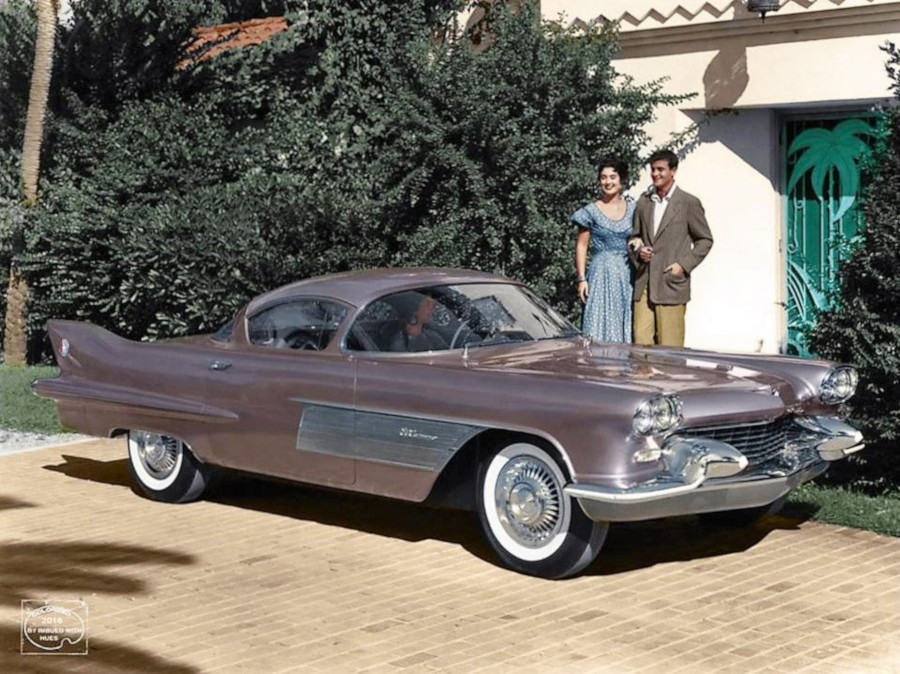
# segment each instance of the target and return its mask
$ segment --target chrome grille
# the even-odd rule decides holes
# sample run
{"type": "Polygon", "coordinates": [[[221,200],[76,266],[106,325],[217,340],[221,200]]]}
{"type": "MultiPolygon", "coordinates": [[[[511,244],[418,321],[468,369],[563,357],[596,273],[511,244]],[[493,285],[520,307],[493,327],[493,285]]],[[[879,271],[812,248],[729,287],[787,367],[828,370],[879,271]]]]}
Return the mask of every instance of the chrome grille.
{"type": "Polygon", "coordinates": [[[702,437],[724,442],[734,447],[747,457],[750,467],[764,464],[780,455],[784,448],[791,428],[795,426],[791,418],[783,417],[771,422],[751,423],[731,425],[719,425],[679,429],[676,434],[683,437],[702,437]]]}

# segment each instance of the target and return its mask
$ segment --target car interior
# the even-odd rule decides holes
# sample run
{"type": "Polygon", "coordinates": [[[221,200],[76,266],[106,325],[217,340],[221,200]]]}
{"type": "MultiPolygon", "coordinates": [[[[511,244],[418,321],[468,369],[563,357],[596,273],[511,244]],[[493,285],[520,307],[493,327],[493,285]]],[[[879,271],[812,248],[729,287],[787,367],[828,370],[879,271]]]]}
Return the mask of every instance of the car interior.
{"type": "Polygon", "coordinates": [[[263,310],[249,319],[249,337],[252,344],[279,349],[318,351],[327,347],[348,310],[346,306],[331,301],[315,299],[305,299],[281,303],[263,310]]]}
{"type": "Polygon", "coordinates": [[[428,297],[432,300],[430,314],[426,324],[429,331],[439,336],[438,342],[444,343],[434,350],[445,350],[451,348],[462,323],[453,310],[447,306],[453,303],[453,296],[440,289],[424,289],[399,293],[374,301],[362,312],[351,328],[347,341],[347,348],[351,350],[375,352],[404,352],[403,341],[397,339],[408,323],[417,321],[416,312],[428,297]]]}

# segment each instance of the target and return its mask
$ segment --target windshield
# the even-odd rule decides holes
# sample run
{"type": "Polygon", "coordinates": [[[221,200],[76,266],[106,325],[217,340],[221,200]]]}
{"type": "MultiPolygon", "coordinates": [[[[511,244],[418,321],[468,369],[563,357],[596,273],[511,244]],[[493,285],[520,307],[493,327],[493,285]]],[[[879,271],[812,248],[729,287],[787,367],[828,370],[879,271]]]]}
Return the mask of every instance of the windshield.
{"type": "Polygon", "coordinates": [[[580,333],[570,323],[528,289],[518,285],[495,283],[478,283],[430,287],[393,294],[374,301],[360,313],[350,331],[347,343],[349,349],[362,351],[409,352],[433,351],[570,337],[580,333]]]}

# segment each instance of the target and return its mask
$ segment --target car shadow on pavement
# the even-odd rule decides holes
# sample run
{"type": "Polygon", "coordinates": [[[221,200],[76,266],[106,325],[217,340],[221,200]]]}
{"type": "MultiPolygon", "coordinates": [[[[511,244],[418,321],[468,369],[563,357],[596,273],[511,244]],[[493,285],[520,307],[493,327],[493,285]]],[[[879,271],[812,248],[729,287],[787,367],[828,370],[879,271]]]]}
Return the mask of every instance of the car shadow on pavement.
{"type": "Polygon", "coordinates": [[[444,509],[369,495],[277,481],[228,472],[218,476],[206,498],[210,502],[354,530],[411,542],[427,540],[436,540],[459,545],[475,556],[493,562],[499,562],[482,536],[475,515],[465,510],[444,509]]]}
{"type": "MultiPolygon", "coordinates": [[[[467,511],[441,509],[367,495],[270,480],[224,470],[210,486],[204,500],[229,506],[345,528],[412,542],[431,539],[459,545],[475,556],[496,565],[501,563],[482,535],[476,517],[467,511]]],[[[603,549],[597,559],[586,571],[586,575],[611,575],[667,563],[719,556],[744,551],[754,546],[775,530],[795,529],[814,514],[816,507],[805,504],[789,503],[781,515],[765,517],[754,524],[739,528],[705,525],[696,517],[691,516],[639,522],[612,524],[603,549]]],[[[64,455],[65,464],[44,467],[77,478],[131,488],[126,460],[98,461],[83,457],[64,455]]]]}
{"type": "MultiPolygon", "coordinates": [[[[218,472],[204,496],[205,501],[302,520],[322,523],[412,542],[431,539],[458,544],[476,556],[492,561],[497,560],[482,537],[475,518],[466,511],[439,509],[407,502],[295,483],[284,482],[225,470],[218,472]]],[[[47,470],[61,473],[74,478],[128,488],[138,495],[130,480],[127,459],[101,461],[86,457],[63,454],[64,463],[43,466],[47,470]]]]}
{"type": "MultiPolygon", "coordinates": [[[[82,598],[87,602],[89,612],[92,594],[137,595],[148,593],[151,589],[145,580],[123,575],[119,570],[124,566],[136,566],[143,572],[148,567],[167,565],[183,566],[193,564],[195,559],[190,555],[140,546],[86,543],[11,542],[0,545],[0,605],[19,609],[22,600],[45,598],[51,603],[56,599],[82,598]]],[[[86,658],[65,658],[67,671],[85,667],[89,672],[150,671],[166,674],[188,674],[199,670],[192,667],[172,662],[159,655],[135,646],[92,637],[88,621],[88,654],[86,658]]],[[[0,625],[0,672],[31,672],[60,671],[59,656],[25,656],[20,653],[21,625],[0,625]]]]}
{"type": "Polygon", "coordinates": [[[82,456],[63,454],[64,463],[56,465],[46,465],[42,467],[46,470],[61,473],[71,477],[94,482],[127,487],[132,486],[128,470],[127,459],[120,459],[109,461],[102,461],[82,456]]]}
{"type": "Polygon", "coordinates": [[[790,504],[781,514],[762,518],[753,524],[740,527],[705,524],[699,517],[687,516],[637,522],[622,522],[612,524],[600,555],[586,571],[584,575],[612,575],[667,563],[689,561],[741,552],[750,549],[776,530],[793,530],[813,515],[816,507],[800,507],[808,504],[790,504]]]}

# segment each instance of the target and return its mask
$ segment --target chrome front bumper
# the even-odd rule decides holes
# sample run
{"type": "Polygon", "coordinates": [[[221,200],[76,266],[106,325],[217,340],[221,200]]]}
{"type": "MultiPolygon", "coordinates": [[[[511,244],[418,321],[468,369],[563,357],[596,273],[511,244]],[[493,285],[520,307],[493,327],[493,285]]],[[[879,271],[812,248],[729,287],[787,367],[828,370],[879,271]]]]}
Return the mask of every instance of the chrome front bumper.
{"type": "Polygon", "coordinates": [[[586,516],[596,521],[633,521],[688,514],[757,507],[772,503],[795,487],[816,477],[827,469],[828,462],[843,458],[864,448],[862,433],[843,422],[833,417],[799,417],[794,421],[799,427],[776,461],[747,470],[748,459],[732,446],[712,439],[671,436],[663,447],[665,472],[652,480],[623,488],[607,487],[574,483],[565,486],[565,494],[577,499],[586,516]]]}

